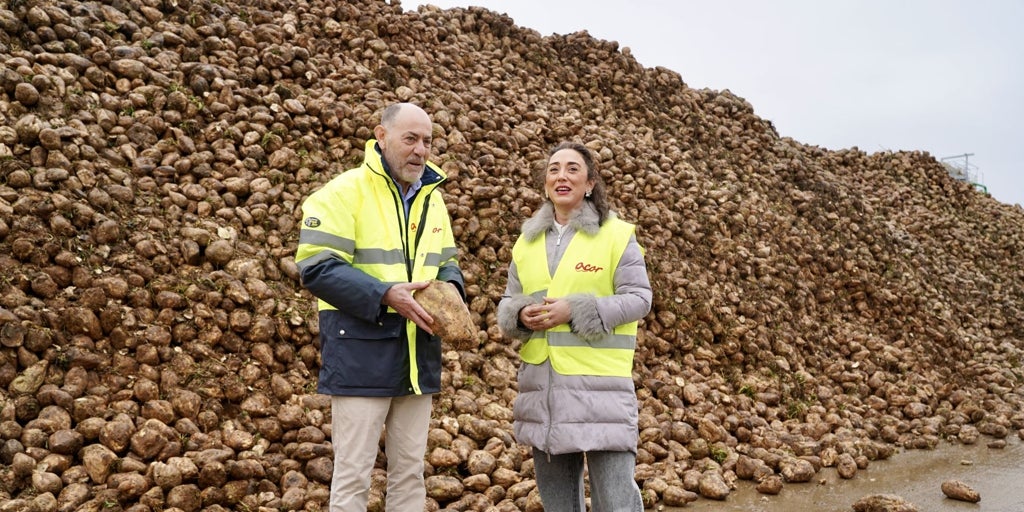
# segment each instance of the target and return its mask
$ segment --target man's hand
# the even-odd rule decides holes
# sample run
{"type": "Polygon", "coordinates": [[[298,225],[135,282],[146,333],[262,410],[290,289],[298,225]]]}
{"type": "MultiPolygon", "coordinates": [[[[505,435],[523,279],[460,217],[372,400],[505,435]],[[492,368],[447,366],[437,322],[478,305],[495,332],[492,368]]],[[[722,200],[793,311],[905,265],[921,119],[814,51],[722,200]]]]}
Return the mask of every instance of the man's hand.
{"type": "Polygon", "coordinates": [[[429,326],[433,323],[433,318],[413,299],[413,293],[417,290],[425,288],[430,283],[427,281],[410,283],[398,283],[389,288],[382,298],[381,303],[392,308],[403,317],[412,321],[420,328],[432,335],[433,333],[429,326]]]}

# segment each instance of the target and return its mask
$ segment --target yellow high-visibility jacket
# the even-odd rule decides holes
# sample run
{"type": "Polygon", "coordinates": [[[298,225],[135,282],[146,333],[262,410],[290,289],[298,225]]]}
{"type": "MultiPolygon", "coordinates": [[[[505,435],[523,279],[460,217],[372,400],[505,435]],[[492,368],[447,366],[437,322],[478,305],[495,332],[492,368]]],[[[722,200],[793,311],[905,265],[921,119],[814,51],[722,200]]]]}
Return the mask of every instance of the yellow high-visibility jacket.
{"type": "Polygon", "coordinates": [[[394,311],[381,305],[381,298],[392,284],[437,279],[453,282],[462,291],[464,286],[449,216],[439,186],[447,178],[441,169],[429,161],[407,217],[397,186],[387,172],[375,140],[366,142],[364,163],[339,175],[308,197],[302,205],[303,218],[295,260],[301,272],[302,283],[318,300],[322,362],[318,391],[329,395],[390,396],[438,392],[440,387],[441,360],[440,340],[419,329],[394,311]]]}

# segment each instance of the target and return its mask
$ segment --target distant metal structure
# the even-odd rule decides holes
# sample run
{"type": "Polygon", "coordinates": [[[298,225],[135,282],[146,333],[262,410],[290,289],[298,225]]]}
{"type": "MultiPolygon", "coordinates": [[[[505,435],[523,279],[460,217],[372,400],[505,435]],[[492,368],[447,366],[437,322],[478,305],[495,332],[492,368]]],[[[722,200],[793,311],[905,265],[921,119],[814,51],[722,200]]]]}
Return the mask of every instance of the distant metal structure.
{"type": "Polygon", "coordinates": [[[987,188],[982,182],[977,171],[977,166],[970,163],[969,157],[974,156],[973,152],[952,156],[942,158],[940,161],[952,178],[969,183],[976,188],[987,193],[987,188]]]}

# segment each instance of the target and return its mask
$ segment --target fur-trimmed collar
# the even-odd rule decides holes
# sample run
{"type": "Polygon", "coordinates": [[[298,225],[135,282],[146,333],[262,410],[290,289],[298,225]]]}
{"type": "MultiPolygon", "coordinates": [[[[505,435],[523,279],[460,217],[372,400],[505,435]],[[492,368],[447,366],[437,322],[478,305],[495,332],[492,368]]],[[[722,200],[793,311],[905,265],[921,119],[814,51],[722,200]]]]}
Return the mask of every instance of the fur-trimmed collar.
{"type": "MultiPolygon", "coordinates": [[[[555,217],[553,205],[550,201],[546,201],[539,210],[522,225],[522,234],[528,241],[532,241],[555,225],[555,217]]],[[[598,212],[590,201],[583,201],[582,205],[570,214],[569,224],[574,230],[586,233],[590,235],[596,235],[600,228],[600,221],[598,212]]],[[[615,212],[609,212],[609,217],[615,216],[615,212]]]]}

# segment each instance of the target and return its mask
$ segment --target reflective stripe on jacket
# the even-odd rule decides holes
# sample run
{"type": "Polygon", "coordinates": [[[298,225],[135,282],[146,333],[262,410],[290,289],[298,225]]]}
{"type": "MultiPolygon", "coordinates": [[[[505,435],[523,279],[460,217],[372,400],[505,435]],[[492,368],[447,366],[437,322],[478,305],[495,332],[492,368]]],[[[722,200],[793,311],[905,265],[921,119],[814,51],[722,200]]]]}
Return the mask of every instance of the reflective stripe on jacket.
{"type": "MultiPolygon", "coordinates": [[[[520,236],[513,248],[513,255],[523,288],[523,293],[537,297],[561,297],[576,293],[588,293],[600,298],[615,294],[613,276],[625,248],[634,233],[634,226],[617,218],[610,218],[596,234],[578,233],[572,238],[554,274],[550,274],[547,264],[545,235],[529,241],[520,236]]],[[[535,332],[521,349],[520,356],[525,363],[538,364],[549,358],[555,371],[564,375],[631,376],[638,321],[620,324],[599,339],[583,340],[573,332],[569,323],[557,326],[545,332],[535,332]]]]}

